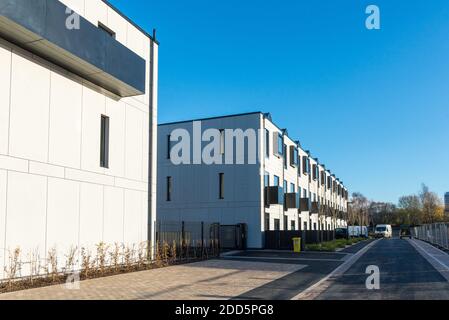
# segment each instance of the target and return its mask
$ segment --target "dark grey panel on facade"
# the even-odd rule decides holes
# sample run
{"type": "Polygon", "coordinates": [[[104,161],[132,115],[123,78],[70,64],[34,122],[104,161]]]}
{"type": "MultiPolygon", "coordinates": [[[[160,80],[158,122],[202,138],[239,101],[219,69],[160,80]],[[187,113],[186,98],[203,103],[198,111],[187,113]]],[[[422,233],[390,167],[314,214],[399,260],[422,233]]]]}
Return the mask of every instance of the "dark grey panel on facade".
{"type": "Polygon", "coordinates": [[[135,53],[82,17],[80,17],[80,29],[68,29],[65,22],[69,16],[66,6],[57,0],[0,0],[0,35],[10,41],[52,62],[57,64],[102,87],[122,97],[140,95],[145,93],[146,61],[135,53]]]}
{"type": "Polygon", "coordinates": [[[299,204],[300,206],[299,199],[299,194],[295,193],[286,193],[285,196],[285,201],[286,209],[299,209],[299,204]]]}
{"type": "Polygon", "coordinates": [[[302,212],[306,212],[310,210],[310,202],[309,198],[301,198],[300,201],[300,206],[299,211],[302,212]]]}

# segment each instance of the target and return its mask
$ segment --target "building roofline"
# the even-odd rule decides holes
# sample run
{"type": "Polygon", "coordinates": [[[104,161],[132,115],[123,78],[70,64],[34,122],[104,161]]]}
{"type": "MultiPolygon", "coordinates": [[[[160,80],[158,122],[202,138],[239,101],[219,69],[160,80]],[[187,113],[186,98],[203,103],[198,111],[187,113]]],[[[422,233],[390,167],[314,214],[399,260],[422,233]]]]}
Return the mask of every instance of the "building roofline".
{"type": "Polygon", "coordinates": [[[242,113],[238,114],[233,114],[221,116],[217,116],[204,118],[200,118],[191,120],[185,120],[173,122],[164,123],[158,124],[158,128],[160,126],[172,125],[186,123],[198,121],[203,121],[220,119],[224,118],[228,118],[235,117],[251,115],[258,114],[264,115],[263,113],[259,111],[255,111],[255,112],[242,113]]]}
{"type": "MultiPolygon", "coordinates": [[[[229,114],[229,115],[209,117],[190,120],[187,120],[172,122],[158,124],[158,127],[170,125],[173,125],[193,122],[196,121],[203,121],[219,119],[226,118],[244,116],[258,114],[262,115],[266,119],[270,121],[274,126],[294,143],[296,144],[298,148],[305,152],[309,156],[307,157],[312,157],[310,150],[304,150],[300,144],[289,136],[287,130],[280,127],[273,121],[270,113],[264,113],[260,111],[251,112],[236,114],[229,114]]],[[[318,158],[312,159],[312,160],[316,161],[319,166],[320,164],[318,158]]],[[[331,169],[327,169],[324,165],[325,170],[331,173],[331,169]]],[[[332,175],[334,179],[339,180],[333,173],[332,175]]],[[[103,0],[106,1],[108,0],[103,0]]]]}
{"type": "Polygon", "coordinates": [[[140,31],[146,36],[156,43],[158,45],[160,44],[158,40],[155,39],[155,37],[145,30],[115,6],[116,5],[111,4],[109,0],[102,0],[102,1],[117,13],[140,31]]]}

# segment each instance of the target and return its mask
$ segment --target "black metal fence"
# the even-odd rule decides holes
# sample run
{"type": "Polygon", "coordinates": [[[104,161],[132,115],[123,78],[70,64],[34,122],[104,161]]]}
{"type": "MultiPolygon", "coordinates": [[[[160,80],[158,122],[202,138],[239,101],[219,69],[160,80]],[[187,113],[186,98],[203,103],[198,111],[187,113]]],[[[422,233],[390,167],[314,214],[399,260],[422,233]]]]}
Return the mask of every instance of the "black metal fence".
{"type": "Polygon", "coordinates": [[[316,231],[312,230],[303,231],[305,232],[305,243],[308,244],[315,244],[323,242],[331,241],[335,240],[335,231],[331,230],[332,231],[322,230],[316,231]]]}
{"type": "Polygon", "coordinates": [[[156,224],[156,250],[158,251],[167,246],[173,248],[180,259],[186,258],[191,259],[203,258],[219,256],[220,250],[220,226],[218,223],[202,222],[172,221],[158,221],[156,224]]]}
{"type": "Polygon", "coordinates": [[[246,224],[239,224],[235,225],[220,225],[220,248],[222,249],[245,250],[247,246],[247,228],[246,224]]]}
{"type": "Polygon", "coordinates": [[[335,240],[335,231],[322,231],[324,230],[316,231],[309,230],[307,231],[282,231],[278,230],[276,231],[265,231],[265,249],[282,250],[293,250],[293,238],[301,238],[301,244],[303,249],[306,244],[315,244],[323,242],[331,241],[335,240]]]}
{"type": "Polygon", "coordinates": [[[293,238],[303,238],[303,231],[282,231],[276,230],[278,231],[265,231],[265,249],[280,250],[293,250],[293,238]]]}

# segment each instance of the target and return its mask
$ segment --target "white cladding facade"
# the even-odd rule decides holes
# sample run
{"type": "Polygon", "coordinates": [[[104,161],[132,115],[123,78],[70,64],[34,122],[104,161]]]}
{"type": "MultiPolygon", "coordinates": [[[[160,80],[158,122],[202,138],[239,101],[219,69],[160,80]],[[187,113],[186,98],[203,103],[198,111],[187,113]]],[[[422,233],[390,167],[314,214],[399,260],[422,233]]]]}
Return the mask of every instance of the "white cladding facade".
{"type": "MultiPolygon", "coordinates": [[[[23,257],[36,252],[43,261],[51,248],[57,250],[59,262],[64,265],[65,256],[72,247],[93,249],[100,241],[110,245],[115,243],[138,244],[147,241],[152,229],[149,214],[155,219],[156,205],[156,161],[151,161],[156,155],[157,131],[157,43],[104,1],[98,0],[61,0],[62,3],[96,26],[100,23],[114,31],[116,40],[146,61],[145,94],[124,98],[109,92],[77,75],[10,42],[0,38],[0,279],[10,252],[19,247],[23,257]],[[108,165],[102,166],[100,162],[101,126],[103,116],[109,119],[109,142],[108,165]],[[152,69],[153,73],[152,94],[150,88],[150,73],[152,69]],[[154,59],[150,68],[150,55],[154,59]]],[[[22,275],[27,275],[27,264],[22,268],[22,275]]]]}
{"type": "MultiPolygon", "coordinates": [[[[168,221],[193,221],[216,222],[223,224],[247,224],[247,247],[252,248],[263,248],[263,231],[268,230],[329,230],[346,225],[344,215],[347,210],[347,189],[332,174],[297,143],[289,137],[287,131],[279,128],[273,123],[269,114],[253,113],[197,120],[195,123],[201,123],[202,131],[211,128],[222,130],[231,129],[254,130],[257,134],[257,150],[258,160],[256,164],[224,164],[173,164],[169,150],[179,143],[174,141],[168,142],[175,129],[185,129],[190,134],[190,155],[193,160],[193,131],[194,121],[164,124],[158,126],[158,188],[157,203],[158,219],[168,221]],[[307,202],[319,202],[333,208],[338,214],[334,218],[298,209],[300,207],[287,208],[282,204],[266,204],[265,187],[278,185],[287,193],[297,194],[307,202]],[[319,172],[323,177],[325,183],[321,184],[320,177],[314,177],[311,171],[314,166],[318,166],[319,172]],[[224,191],[220,195],[220,173],[223,178],[224,191]],[[333,187],[328,188],[328,178],[333,187]],[[276,143],[278,134],[280,143],[276,143]],[[309,171],[307,165],[310,161],[309,171]],[[170,179],[170,189],[168,183],[170,179]]],[[[202,149],[211,142],[205,139],[202,143],[202,149]]],[[[220,155],[225,163],[227,149],[220,155]]]]}

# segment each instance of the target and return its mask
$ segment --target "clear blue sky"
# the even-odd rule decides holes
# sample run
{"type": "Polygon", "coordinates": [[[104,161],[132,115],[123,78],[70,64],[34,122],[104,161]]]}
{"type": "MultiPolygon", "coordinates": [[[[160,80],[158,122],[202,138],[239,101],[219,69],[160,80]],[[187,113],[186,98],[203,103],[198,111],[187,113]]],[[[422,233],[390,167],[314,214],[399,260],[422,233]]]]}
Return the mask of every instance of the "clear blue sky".
{"type": "Polygon", "coordinates": [[[270,112],[278,125],[285,128],[344,181],[351,191],[360,191],[373,200],[397,202],[399,196],[417,192],[422,181],[442,197],[444,192],[449,191],[449,0],[375,0],[369,1],[347,0],[288,0],[276,1],[250,0],[202,1],[170,0],[112,0],[112,2],[146,30],[157,28],[160,43],[159,123],[165,122],[252,111],[270,112]],[[365,7],[370,4],[377,4],[381,11],[381,31],[368,31],[365,27],[365,7]]]}

